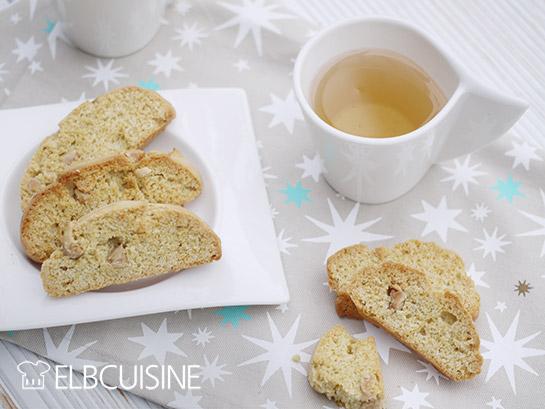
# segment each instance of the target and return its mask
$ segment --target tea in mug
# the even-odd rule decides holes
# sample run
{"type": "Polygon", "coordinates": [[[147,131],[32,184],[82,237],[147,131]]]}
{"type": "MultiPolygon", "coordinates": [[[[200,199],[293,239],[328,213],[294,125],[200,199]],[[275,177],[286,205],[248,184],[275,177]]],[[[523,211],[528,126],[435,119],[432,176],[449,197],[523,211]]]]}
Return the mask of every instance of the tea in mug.
{"type": "Polygon", "coordinates": [[[348,55],[331,66],[319,80],[314,99],[314,107],[317,114],[327,123],[340,130],[353,135],[376,138],[385,138],[398,136],[414,131],[429,121],[439,112],[446,102],[446,98],[439,87],[427,73],[409,59],[397,53],[385,50],[370,49],[348,55]]]}

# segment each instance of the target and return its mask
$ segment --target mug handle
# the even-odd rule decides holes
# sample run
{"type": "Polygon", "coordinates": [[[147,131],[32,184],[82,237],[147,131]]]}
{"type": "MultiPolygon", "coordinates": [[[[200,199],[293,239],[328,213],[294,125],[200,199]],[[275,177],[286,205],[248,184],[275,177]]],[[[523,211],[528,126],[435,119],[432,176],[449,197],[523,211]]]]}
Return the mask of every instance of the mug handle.
{"type": "Polygon", "coordinates": [[[518,120],[528,108],[528,104],[519,98],[509,97],[475,83],[474,81],[469,81],[464,84],[460,85],[453,96],[450,111],[445,113],[444,122],[444,128],[439,126],[439,131],[442,142],[436,162],[448,160],[464,154],[470,153],[486,145],[506,133],[518,120]]]}

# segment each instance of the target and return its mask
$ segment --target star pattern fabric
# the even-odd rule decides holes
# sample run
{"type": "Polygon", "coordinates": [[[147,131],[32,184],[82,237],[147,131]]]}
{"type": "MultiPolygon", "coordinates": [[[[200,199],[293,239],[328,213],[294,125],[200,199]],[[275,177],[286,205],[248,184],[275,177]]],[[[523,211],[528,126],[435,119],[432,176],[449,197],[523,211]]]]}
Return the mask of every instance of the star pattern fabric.
{"type": "MultiPolygon", "coordinates": [[[[519,63],[523,52],[492,59],[493,43],[501,30],[502,47],[507,47],[515,29],[523,33],[526,19],[541,12],[523,13],[525,0],[520,0],[504,21],[499,18],[503,0],[496,2],[492,11],[485,1],[471,5],[471,14],[462,13],[459,4],[449,5],[451,25],[440,24],[446,17],[443,3],[431,1],[409,13],[389,0],[378,2],[327,2],[304,17],[305,3],[274,0],[173,0],[154,39],[142,50],[119,59],[99,58],[82,53],[69,41],[68,28],[54,9],[54,1],[21,0],[0,13],[3,40],[0,44],[0,104],[2,109],[61,102],[83,102],[120,86],[137,85],[152,90],[218,87],[241,88],[246,92],[280,254],[291,294],[289,303],[259,306],[235,305],[165,313],[57,328],[0,332],[0,337],[64,364],[75,365],[135,364],[198,365],[200,390],[131,390],[161,405],[182,408],[336,408],[335,404],[311,390],[305,377],[316,341],[334,324],[344,324],[357,338],[375,337],[387,388],[388,408],[450,408],[454,402],[465,408],[542,408],[545,404],[536,391],[541,391],[545,374],[545,338],[540,323],[545,320],[542,305],[545,292],[545,185],[545,150],[539,143],[545,124],[535,99],[530,110],[507,135],[480,150],[433,166],[415,188],[395,201],[381,205],[356,204],[329,188],[326,165],[332,157],[320,157],[293,90],[293,65],[301,44],[348,10],[361,4],[360,11],[347,17],[374,12],[407,20],[454,41],[449,45],[463,64],[468,49],[497,62],[480,69],[490,80],[511,87],[514,71],[540,72],[540,66],[519,63]],[[481,299],[481,315],[476,322],[485,359],[480,376],[470,382],[455,385],[443,378],[430,364],[371,323],[337,318],[334,308],[334,293],[328,288],[324,262],[336,250],[358,242],[370,247],[387,246],[412,238],[435,242],[457,252],[464,260],[466,274],[474,280],[481,299]],[[327,21],[315,22],[315,16],[334,6],[327,21]],[[460,26],[458,17],[481,24],[460,26]],[[504,71],[511,60],[512,72],[504,71]]],[[[401,178],[416,152],[405,148],[389,163],[401,178]]],[[[535,90],[540,78],[514,88],[514,92],[527,98],[542,98],[535,90]]],[[[376,161],[372,156],[330,151],[344,161],[376,161]]],[[[419,148],[436,160],[438,148],[430,137],[419,148]]],[[[355,172],[348,170],[345,181],[356,181],[355,172]]],[[[245,185],[240,184],[240,200],[246,200],[245,185]]],[[[242,282],[225,282],[226,291],[242,282]]]]}

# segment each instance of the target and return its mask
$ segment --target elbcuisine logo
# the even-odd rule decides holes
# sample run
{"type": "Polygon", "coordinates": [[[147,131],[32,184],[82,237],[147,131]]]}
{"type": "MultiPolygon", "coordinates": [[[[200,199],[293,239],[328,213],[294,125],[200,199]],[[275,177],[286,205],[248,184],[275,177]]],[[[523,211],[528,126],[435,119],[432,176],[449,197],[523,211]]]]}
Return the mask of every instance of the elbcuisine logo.
{"type": "MultiPolygon", "coordinates": [[[[83,376],[82,381],[76,380],[71,365],[57,365],[53,367],[54,388],[61,390],[73,389],[84,390],[94,389],[98,385],[110,390],[118,387],[126,390],[137,389],[153,390],[158,389],[168,390],[172,388],[181,389],[201,389],[196,383],[200,376],[195,372],[201,367],[197,365],[182,365],[174,367],[169,365],[137,365],[129,366],[109,364],[101,367],[97,367],[93,365],[84,365],[81,371],[83,376]],[[110,386],[113,384],[118,386],[110,386]]],[[[37,362],[23,361],[16,367],[21,374],[22,389],[45,389],[45,374],[49,372],[51,368],[46,362],[39,360],[37,362]]]]}

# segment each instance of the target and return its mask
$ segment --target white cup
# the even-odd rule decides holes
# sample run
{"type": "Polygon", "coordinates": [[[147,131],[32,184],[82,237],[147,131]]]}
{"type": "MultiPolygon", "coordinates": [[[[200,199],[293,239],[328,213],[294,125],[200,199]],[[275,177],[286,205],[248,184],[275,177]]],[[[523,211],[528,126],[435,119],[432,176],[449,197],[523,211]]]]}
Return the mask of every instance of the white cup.
{"type": "Polygon", "coordinates": [[[294,89],[315,143],[326,167],[325,178],[334,189],[343,195],[356,201],[368,203],[383,203],[397,198],[413,188],[434,163],[471,152],[501,136],[517,121],[527,108],[527,104],[519,99],[505,96],[480,85],[449,57],[441,46],[418,29],[400,21],[384,18],[358,18],[339,23],[326,29],[307,42],[298,55],[294,70],[294,89]],[[404,135],[388,138],[372,138],[351,135],[335,128],[323,121],[312,108],[316,83],[327,67],[340,58],[350,53],[372,48],[391,50],[412,60],[431,76],[449,100],[435,117],[416,130],[404,135]]]}
{"type": "Polygon", "coordinates": [[[134,53],[149,43],[159,29],[166,5],[167,0],[56,0],[57,7],[60,15],[63,28],[68,37],[73,44],[85,52],[102,57],[118,57],[134,53]]]}

